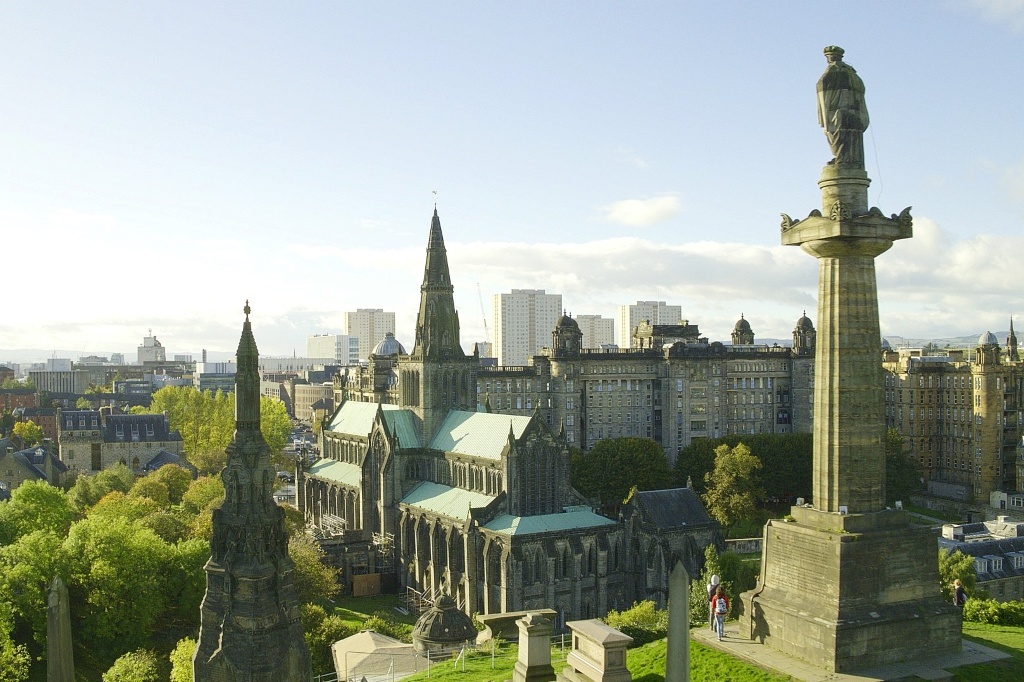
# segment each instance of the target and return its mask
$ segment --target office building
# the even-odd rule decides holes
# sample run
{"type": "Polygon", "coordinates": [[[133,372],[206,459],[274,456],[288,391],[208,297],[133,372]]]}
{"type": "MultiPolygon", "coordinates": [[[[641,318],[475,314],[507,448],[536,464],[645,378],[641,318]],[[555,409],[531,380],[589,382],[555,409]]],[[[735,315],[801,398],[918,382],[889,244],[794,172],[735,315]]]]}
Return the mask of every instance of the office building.
{"type": "Polygon", "coordinates": [[[633,330],[640,322],[645,321],[653,325],[671,325],[678,324],[682,318],[682,311],[681,306],[669,305],[664,301],[638,301],[634,304],[622,305],[618,306],[619,346],[624,349],[629,348],[633,337],[633,330]]]}
{"type": "Polygon", "coordinates": [[[327,334],[315,334],[307,337],[307,348],[306,356],[312,358],[334,358],[337,364],[344,365],[350,365],[359,364],[360,358],[359,337],[343,334],[327,334]]]}
{"type": "Polygon", "coordinates": [[[385,336],[389,332],[394,336],[396,329],[394,312],[387,312],[382,309],[360,308],[353,312],[344,312],[344,334],[358,339],[357,361],[366,361],[369,357],[372,350],[385,336]]]}
{"type": "Polygon", "coordinates": [[[593,349],[612,346],[616,344],[614,328],[614,320],[597,315],[576,315],[575,319],[583,335],[583,348],[593,349]]]}

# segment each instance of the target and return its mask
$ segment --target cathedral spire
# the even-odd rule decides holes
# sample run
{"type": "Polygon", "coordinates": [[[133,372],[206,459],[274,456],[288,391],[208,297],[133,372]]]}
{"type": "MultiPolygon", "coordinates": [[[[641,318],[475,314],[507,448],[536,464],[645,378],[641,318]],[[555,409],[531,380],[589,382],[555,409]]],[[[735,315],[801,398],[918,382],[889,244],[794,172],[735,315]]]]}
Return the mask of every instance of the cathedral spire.
{"type": "Polygon", "coordinates": [[[458,315],[455,309],[448,260],[439,217],[435,206],[429,234],[419,310],[416,328],[416,336],[412,355],[416,357],[426,357],[443,359],[466,357],[460,345],[458,315]]]}
{"type": "Polygon", "coordinates": [[[1009,333],[1006,341],[1007,351],[1007,359],[1013,362],[1019,362],[1018,347],[1018,341],[1014,331],[1012,315],[1010,321],[1009,333]]]}

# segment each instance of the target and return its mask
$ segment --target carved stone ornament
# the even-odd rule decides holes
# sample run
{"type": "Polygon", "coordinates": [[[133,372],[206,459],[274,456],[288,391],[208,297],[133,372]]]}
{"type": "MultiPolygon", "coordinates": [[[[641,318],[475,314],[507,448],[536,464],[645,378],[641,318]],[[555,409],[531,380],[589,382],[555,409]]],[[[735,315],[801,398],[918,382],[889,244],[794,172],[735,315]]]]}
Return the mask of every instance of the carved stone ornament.
{"type": "Polygon", "coordinates": [[[847,203],[840,201],[836,201],[831,206],[829,214],[829,218],[833,221],[848,220],[852,217],[852,211],[847,203]]]}

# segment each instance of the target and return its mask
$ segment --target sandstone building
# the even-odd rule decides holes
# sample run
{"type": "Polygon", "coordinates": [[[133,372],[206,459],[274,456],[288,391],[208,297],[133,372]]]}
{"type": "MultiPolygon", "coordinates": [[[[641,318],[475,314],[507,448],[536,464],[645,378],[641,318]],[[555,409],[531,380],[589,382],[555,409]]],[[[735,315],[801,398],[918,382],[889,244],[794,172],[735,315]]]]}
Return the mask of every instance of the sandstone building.
{"type": "MultiPolygon", "coordinates": [[[[298,504],[308,520],[333,544],[348,579],[355,583],[360,573],[390,575],[392,581],[430,596],[450,594],[462,610],[484,614],[545,607],[557,610],[559,621],[600,616],[612,608],[623,608],[648,595],[664,595],[669,570],[679,558],[695,573],[707,544],[721,542],[718,524],[710,520],[690,489],[659,491],[660,499],[681,512],[678,519],[652,518],[640,496],[627,523],[595,514],[569,485],[569,433],[533,405],[521,415],[480,411],[480,358],[464,354],[440,221],[435,210],[431,223],[414,346],[409,353],[390,335],[371,352],[369,363],[335,384],[340,405],[324,425],[320,442],[323,458],[307,466],[300,461],[297,473],[298,504]]],[[[559,388],[530,389],[532,396],[577,395],[587,382],[568,384],[558,375],[559,388]]],[[[578,352],[579,327],[572,336],[578,352]]]]}
{"type": "Polygon", "coordinates": [[[993,491],[1016,492],[1024,478],[1017,476],[1017,446],[1022,436],[1022,391],[1024,387],[1024,366],[1018,359],[1016,337],[1011,330],[1004,352],[993,333],[983,333],[971,354],[957,349],[940,356],[923,356],[920,351],[883,349],[885,377],[886,422],[903,436],[905,445],[924,471],[930,492],[943,497],[987,503],[993,491]]]}

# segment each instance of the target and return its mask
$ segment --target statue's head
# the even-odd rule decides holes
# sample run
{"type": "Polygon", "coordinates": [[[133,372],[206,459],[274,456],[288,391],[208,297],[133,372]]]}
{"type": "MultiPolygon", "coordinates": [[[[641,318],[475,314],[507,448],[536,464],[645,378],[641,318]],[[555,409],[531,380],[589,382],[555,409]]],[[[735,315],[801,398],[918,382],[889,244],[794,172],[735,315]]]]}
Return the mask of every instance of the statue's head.
{"type": "Polygon", "coordinates": [[[824,53],[829,63],[841,62],[845,51],[840,47],[832,45],[824,48],[824,53]]]}

